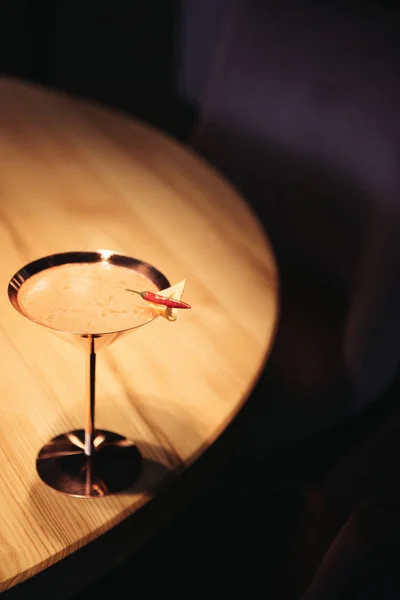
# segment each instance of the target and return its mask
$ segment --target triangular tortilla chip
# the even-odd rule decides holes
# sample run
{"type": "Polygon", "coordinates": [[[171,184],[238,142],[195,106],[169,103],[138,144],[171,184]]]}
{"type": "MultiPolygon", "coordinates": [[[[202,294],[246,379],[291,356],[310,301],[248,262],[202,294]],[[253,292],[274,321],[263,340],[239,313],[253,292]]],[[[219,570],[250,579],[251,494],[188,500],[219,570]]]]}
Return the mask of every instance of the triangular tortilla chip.
{"type": "MultiPolygon", "coordinates": [[[[163,296],[177,300],[181,300],[185,287],[186,283],[186,279],[185,279],[168,288],[159,291],[158,293],[163,296]]],[[[176,321],[179,309],[162,306],[155,304],[151,303],[152,308],[159,314],[165,318],[170,321],[176,321]]]]}

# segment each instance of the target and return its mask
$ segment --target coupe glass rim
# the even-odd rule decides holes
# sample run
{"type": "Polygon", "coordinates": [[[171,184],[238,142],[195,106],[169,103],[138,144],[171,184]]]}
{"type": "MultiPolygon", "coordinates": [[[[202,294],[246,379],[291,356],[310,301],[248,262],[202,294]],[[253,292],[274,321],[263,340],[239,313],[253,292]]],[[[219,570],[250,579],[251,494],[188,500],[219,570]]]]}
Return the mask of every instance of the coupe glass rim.
{"type": "Polygon", "coordinates": [[[22,315],[31,321],[49,329],[55,331],[78,335],[85,337],[98,337],[120,333],[138,328],[152,321],[160,315],[157,315],[145,321],[139,325],[114,331],[99,332],[91,334],[85,332],[66,330],[46,325],[30,317],[21,307],[18,300],[18,293],[23,284],[32,276],[47,269],[68,264],[76,264],[95,263],[102,262],[131,269],[145,276],[153,282],[157,287],[160,290],[170,287],[170,283],[163,273],[148,262],[117,252],[108,250],[97,250],[95,251],[72,251],[57,253],[42,257],[28,263],[16,272],[11,278],[8,284],[8,296],[11,303],[16,310],[22,315]]]}

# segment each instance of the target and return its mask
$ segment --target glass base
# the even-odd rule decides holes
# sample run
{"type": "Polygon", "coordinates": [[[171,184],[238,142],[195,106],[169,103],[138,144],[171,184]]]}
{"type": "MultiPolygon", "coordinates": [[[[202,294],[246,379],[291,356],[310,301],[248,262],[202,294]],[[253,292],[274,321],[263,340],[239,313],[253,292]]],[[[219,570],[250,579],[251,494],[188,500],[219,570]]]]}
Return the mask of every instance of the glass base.
{"type": "Polygon", "coordinates": [[[42,448],[37,458],[36,466],[39,475],[44,482],[53,489],[71,496],[86,498],[103,496],[123,491],[133,485],[137,480],[141,472],[142,463],[139,451],[133,442],[122,436],[105,430],[96,430],[94,438],[94,450],[91,457],[87,457],[84,453],[84,444],[85,434],[84,430],[76,430],[57,436],[42,448]]]}

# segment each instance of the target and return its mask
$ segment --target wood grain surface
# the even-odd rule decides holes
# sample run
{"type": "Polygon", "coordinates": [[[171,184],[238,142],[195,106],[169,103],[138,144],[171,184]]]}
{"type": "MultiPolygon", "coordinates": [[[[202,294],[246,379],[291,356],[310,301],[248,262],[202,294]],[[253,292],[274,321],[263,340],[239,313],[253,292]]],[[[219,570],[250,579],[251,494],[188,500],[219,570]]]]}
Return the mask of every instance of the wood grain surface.
{"type": "Polygon", "coordinates": [[[189,150],[147,126],[100,107],[7,79],[0,79],[0,314],[0,516],[0,591],[4,591],[43,570],[114,527],[156,496],[163,484],[173,486],[176,476],[189,466],[218,438],[248,397],[271,347],[277,319],[277,270],[268,240],[246,203],[228,183],[189,150]],[[53,436],[84,425],[85,354],[78,348],[21,316],[8,302],[7,287],[9,279],[23,264],[47,254],[73,250],[95,250],[101,247],[148,261],[165,273],[172,283],[188,278],[184,299],[193,306],[173,323],[161,319],[121,339],[98,355],[97,425],[135,439],[145,461],[144,473],[134,488],[123,494],[85,501],[65,496],[45,486],[35,472],[37,450],[53,436]]]}

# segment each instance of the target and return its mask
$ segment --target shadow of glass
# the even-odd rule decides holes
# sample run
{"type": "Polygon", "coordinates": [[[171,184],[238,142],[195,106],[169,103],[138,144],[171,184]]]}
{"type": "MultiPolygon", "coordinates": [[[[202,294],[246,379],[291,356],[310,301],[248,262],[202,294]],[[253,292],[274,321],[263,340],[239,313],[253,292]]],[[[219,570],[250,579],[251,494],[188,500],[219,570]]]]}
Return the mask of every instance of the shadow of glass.
{"type": "MultiPolygon", "coordinates": [[[[91,536],[97,530],[103,528],[102,523],[96,517],[96,508],[100,511],[98,515],[104,514],[105,506],[103,502],[107,502],[107,498],[132,496],[132,501],[128,506],[124,503],[119,506],[124,514],[134,512],[160,491],[173,482],[182,472],[184,465],[178,456],[164,449],[141,441],[136,448],[140,454],[140,466],[139,470],[137,463],[132,466],[136,470],[137,476],[134,482],[123,490],[101,497],[91,497],[89,506],[94,508],[92,513],[94,516],[92,533],[82,532],[83,537],[91,536]],[[159,461],[153,457],[158,455],[162,457],[159,461]]],[[[58,499],[64,515],[63,519],[68,519],[68,512],[71,518],[76,520],[76,514],[82,506],[82,519],[86,513],[88,499],[82,498],[77,498],[52,489],[45,484],[37,474],[35,482],[32,486],[29,495],[31,516],[46,533],[46,537],[60,541],[60,534],[59,519],[61,515],[54,509],[54,500],[58,499]]],[[[110,515],[112,521],[114,516],[119,521],[113,505],[110,515]]],[[[115,463],[115,467],[119,466],[115,463]]]]}

